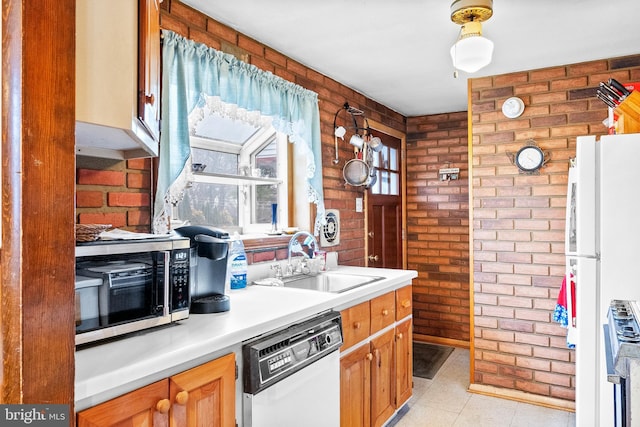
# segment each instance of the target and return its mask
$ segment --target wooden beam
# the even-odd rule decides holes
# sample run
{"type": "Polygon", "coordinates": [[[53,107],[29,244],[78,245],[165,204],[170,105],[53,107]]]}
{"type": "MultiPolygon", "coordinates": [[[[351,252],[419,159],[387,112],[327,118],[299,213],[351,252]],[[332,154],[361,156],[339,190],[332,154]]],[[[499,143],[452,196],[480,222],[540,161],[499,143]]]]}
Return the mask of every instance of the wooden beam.
{"type": "Polygon", "coordinates": [[[0,339],[2,347],[2,377],[0,398],[2,403],[49,403],[68,404],[73,412],[74,368],[74,286],[75,110],[75,0],[60,0],[43,2],[3,0],[2,125],[2,245],[0,251],[0,339]]]}

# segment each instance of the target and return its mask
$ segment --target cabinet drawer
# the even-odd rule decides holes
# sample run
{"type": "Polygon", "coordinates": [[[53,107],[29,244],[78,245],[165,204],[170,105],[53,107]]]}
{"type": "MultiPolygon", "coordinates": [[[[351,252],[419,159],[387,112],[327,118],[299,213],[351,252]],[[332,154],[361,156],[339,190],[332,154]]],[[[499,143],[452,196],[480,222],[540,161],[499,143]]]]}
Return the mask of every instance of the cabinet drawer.
{"type": "Polygon", "coordinates": [[[371,334],[372,334],[395,322],[395,292],[390,292],[371,300],[371,334]]]}
{"type": "Polygon", "coordinates": [[[367,301],[342,311],[343,342],[342,351],[367,338],[370,334],[370,305],[369,301],[367,301]]]}
{"type": "Polygon", "coordinates": [[[412,313],[412,286],[406,286],[406,287],[396,290],[396,320],[400,320],[406,317],[412,313]]]}

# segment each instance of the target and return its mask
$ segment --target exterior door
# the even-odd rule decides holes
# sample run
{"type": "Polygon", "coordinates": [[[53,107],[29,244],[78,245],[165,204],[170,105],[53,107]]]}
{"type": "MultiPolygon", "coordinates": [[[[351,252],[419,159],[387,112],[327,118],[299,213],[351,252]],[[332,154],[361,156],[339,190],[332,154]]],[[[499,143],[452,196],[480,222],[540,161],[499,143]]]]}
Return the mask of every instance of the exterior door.
{"type": "Polygon", "coordinates": [[[379,131],[373,129],[372,134],[381,138],[384,146],[381,151],[373,154],[372,163],[375,169],[377,179],[369,189],[367,196],[367,224],[368,248],[367,265],[371,267],[390,268],[404,268],[404,256],[402,236],[403,224],[403,179],[402,139],[379,131]]]}

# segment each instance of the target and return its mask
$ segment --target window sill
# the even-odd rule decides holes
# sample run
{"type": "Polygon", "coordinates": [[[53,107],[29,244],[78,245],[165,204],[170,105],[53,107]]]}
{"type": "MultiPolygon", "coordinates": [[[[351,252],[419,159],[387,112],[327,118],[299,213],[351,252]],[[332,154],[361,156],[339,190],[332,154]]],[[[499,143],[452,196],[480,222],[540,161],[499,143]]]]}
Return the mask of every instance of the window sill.
{"type": "Polygon", "coordinates": [[[245,249],[249,251],[254,251],[263,249],[286,248],[290,240],[291,236],[287,235],[275,235],[275,236],[264,234],[249,234],[247,235],[241,236],[245,249]]]}

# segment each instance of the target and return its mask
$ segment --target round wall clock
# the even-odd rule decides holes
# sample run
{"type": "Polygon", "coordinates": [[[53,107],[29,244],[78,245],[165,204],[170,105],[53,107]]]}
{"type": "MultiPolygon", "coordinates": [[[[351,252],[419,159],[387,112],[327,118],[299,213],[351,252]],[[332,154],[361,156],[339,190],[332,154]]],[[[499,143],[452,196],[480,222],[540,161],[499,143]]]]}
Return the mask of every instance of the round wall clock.
{"type": "Polygon", "coordinates": [[[502,111],[505,116],[512,119],[520,116],[524,111],[525,107],[523,102],[520,98],[516,97],[510,97],[503,103],[502,107],[502,111]]]}
{"type": "Polygon", "coordinates": [[[516,152],[514,159],[514,163],[521,171],[529,173],[538,171],[544,164],[544,153],[540,148],[534,145],[525,145],[516,152]]]}

